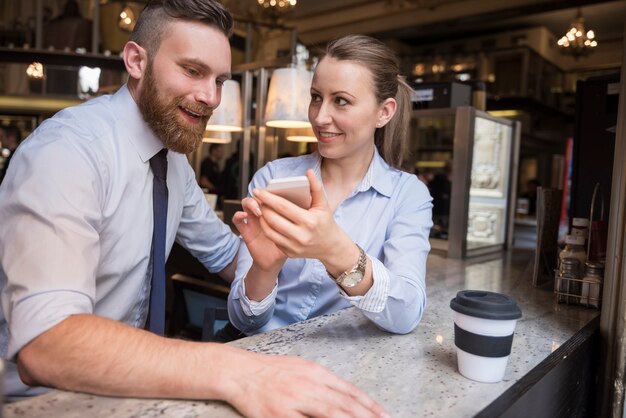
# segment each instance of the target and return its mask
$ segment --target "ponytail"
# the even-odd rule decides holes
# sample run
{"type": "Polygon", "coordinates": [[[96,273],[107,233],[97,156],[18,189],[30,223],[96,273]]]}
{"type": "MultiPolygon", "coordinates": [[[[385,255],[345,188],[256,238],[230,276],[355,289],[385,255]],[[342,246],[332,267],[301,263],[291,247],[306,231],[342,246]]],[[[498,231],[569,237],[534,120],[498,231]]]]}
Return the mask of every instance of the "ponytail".
{"type": "Polygon", "coordinates": [[[411,99],[412,89],[406,82],[403,76],[398,75],[397,78],[398,85],[395,97],[396,103],[396,112],[390,121],[383,127],[376,129],[375,136],[375,143],[379,153],[388,164],[396,168],[400,168],[403,160],[407,133],[412,111],[412,104],[411,99]]]}

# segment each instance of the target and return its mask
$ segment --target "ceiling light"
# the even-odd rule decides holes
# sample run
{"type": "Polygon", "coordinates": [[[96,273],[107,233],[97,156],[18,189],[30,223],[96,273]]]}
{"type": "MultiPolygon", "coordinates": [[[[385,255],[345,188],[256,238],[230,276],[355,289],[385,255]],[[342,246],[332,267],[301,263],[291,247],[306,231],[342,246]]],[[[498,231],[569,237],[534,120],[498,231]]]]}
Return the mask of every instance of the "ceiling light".
{"type": "Polygon", "coordinates": [[[225,144],[230,143],[232,139],[231,132],[222,131],[216,132],[218,131],[213,131],[205,130],[202,140],[203,143],[210,143],[225,144]]]}
{"type": "Polygon", "coordinates": [[[131,32],[134,28],[136,21],[135,15],[131,7],[124,4],[118,18],[117,25],[119,28],[127,32],[131,32]]]}
{"type": "Polygon", "coordinates": [[[306,69],[298,68],[281,68],[273,71],[270,81],[268,92],[265,116],[266,125],[271,127],[286,128],[306,128],[311,126],[308,120],[308,107],[310,100],[310,89],[312,78],[312,73],[306,69]]]}
{"type": "Polygon", "coordinates": [[[26,70],[26,74],[31,78],[36,79],[42,79],[44,76],[44,68],[42,63],[38,62],[33,62],[28,66],[26,70]]]}
{"type": "Polygon", "coordinates": [[[271,8],[275,10],[286,10],[291,8],[295,6],[298,0],[258,0],[258,4],[262,7],[266,9],[270,9],[271,8]]]}
{"type": "Polygon", "coordinates": [[[595,39],[595,34],[593,30],[587,30],[585,27],[585,20],[582,15],[581,9],[579,7],[576,18],[572,22],[566,34],[557,41],[558,46],[560,47],[561,51],[572,54],[576,57],[585,54],[598,45],[597,41],[595,39]]]}
{"type": "Polygon", "coordinates": [[[317,143],[318,142],[312,129],[313,128],[305,128],[295,129],[288,131],[287,138],[286,136],[287,141],[296,142],[317,143]]]}
{"type": "Polygon", "coordinates": [[[237,132],[242,131],[242,106],[240,84],[234,80],[227,80],[222,84],[221,101],[217,108],[214,110],[205,129],[214,131],[237,132]]]}

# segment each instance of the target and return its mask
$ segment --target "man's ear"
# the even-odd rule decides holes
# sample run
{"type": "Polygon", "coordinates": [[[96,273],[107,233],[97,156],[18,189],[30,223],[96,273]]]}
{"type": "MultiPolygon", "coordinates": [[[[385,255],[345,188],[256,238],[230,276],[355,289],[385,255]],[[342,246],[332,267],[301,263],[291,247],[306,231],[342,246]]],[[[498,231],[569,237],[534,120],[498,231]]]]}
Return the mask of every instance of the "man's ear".
{"type": "Polygon", "coordinates": [[[135,42],[129,41],[124,45],[123,58],[126,69],[130,77],[135,79],[140,80],[143,76],[147,67],[148,58],[146,50],[135,42]]]}

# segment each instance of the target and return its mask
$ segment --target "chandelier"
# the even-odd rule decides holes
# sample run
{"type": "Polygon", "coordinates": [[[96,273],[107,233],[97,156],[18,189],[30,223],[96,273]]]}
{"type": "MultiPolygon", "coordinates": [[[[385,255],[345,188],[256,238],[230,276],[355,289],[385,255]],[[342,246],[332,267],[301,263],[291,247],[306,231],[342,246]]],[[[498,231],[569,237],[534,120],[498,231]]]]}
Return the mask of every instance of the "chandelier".
{"type": "Polygon", "coordinates": [[[595,34],[593,30],[586,30],[585,25],[585,21],[579,8],[576,18],[571,22],[570,27],[564,36],[559,39],[557,43],[563,52],[568,52],[575,56],[583,55],[598,45],[595,39],[595,34]]]}
{"type": "Polygon", "coordinates": [[[298,0],[258,0],[258,4],[266,9],[272,8],[272,10],[286,10],[290,8],[295,6],[298,0]]]}

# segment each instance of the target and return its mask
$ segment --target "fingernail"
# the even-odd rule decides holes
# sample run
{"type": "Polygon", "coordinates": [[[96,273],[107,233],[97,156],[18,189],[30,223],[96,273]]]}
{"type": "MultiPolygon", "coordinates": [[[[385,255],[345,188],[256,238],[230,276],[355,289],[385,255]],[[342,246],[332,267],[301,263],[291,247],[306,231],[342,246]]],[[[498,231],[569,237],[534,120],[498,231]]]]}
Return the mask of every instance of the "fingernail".
{"type": "Polygon", "coordinates": [[[260,209],[261,208],[255,208],[254,211],[255,215],[259,217],[263,214],[262,213],[260,209]]]}

